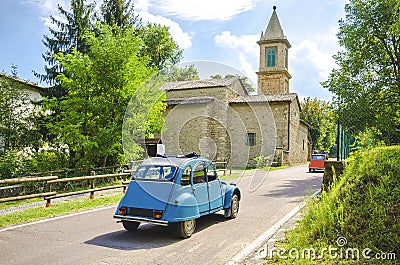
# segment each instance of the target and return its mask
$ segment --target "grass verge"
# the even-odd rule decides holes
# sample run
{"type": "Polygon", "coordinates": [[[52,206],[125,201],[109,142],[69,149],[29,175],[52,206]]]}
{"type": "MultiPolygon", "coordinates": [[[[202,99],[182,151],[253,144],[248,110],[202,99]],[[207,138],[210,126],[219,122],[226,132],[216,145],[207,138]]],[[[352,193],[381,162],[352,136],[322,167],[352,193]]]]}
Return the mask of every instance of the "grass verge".
{"type": "Polygon", "coordinates": [[[363,152],[353,154],[350,158],[342,176],[333,182],[332,186],[315,199],[308,202],[302,218],[296,228],[287,233],[285,240],[278,242],[276,246],[278,250],[286,250],[280,258],[277,254],[272,259],[267,259],[268,262],[279,264],[396,264],[400,254],[400,174],[400,145],[390,147],[383,147],[363,152]]]}
{"type": "Polygon", "coordinates": [[[93,200],[91,200],[86,197],[77,199],[73,199],[51,205],[51,207],[47,207],[41,206],[27,209],[23,211],[0,216],[0,227],[4,227],[6,226],[25,223],[50,218],[67,214],[74,213],[96,208],[101,207],[112,205],[117,205],[123,194],[116,195],[107,196],[103,195],[99,195],[93,200]]]}

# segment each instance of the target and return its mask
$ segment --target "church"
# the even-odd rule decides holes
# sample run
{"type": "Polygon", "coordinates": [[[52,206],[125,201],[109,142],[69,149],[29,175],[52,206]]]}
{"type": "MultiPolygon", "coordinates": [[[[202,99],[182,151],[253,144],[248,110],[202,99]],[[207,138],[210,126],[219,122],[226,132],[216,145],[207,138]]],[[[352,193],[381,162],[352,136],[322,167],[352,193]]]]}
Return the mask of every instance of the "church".
{"type": "Polygon", "coordinates": [[[290,93],[290,76],[288,64],[289,55],[288,51],[291,46],[283,31],[274,6],[272,15],[265,31],[261,33],[260,40],[256,43],[260,46],[257,94],[250,93],[239,77],[190,81],[171,82],[165,85],[167,110],[165,114],[166,120],[166,127],[161,137],[166,149],[167,154],[195,152],[214,161],[226,161],[233,167],[243,168],[249,166],[254,166],[261,158],[275,165],[289,165],[307,161],[311,151],[311,139],[308,125],[300,119],[301,109],[297,93],[290,93]]]}

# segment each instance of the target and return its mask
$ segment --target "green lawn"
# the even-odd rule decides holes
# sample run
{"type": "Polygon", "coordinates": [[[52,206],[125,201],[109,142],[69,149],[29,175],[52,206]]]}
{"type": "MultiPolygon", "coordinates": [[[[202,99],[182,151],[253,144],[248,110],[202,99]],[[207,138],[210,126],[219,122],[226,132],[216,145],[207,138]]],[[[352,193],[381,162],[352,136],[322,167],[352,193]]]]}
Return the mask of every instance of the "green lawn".
{"type": "Polygon", "coordinates": [[[67,214],[74,213],[82,211],[111,205],[117,205],[122,196],[122,192],[121,194],[109,196],[103,195],[97,195],[94,200],[89,200],[86,196],[81,198],[68,200],[63,202],[52,204],[50,207],[40,206],[34,208],[30,208],[23,211],[10,214],[4,215],[0,217],[0,227],[3,227],[11,225],[25,223],[54,217],[67,214]]]}

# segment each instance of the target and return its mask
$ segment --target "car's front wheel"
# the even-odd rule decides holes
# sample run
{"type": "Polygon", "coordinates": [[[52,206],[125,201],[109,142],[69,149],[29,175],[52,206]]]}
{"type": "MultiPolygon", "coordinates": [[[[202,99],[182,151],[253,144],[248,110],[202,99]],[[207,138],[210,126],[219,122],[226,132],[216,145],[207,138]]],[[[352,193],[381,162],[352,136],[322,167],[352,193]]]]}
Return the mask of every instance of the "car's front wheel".
{"type": "Polygon", "coordinates": [[[138,228],[140,224],[140,222],[128,221],[123,221],[122,223],[124,228],[129,231],[136,231],[138,228]]]}
{"type": "Polygon", "coordinates": [[[225,210],[224,214],[225,218],[228,218],[232,219],[236,218],[239,210],[239,199],[237,195],[235,193],[232,198],[231,204],[229,208],[225,209],[225,210]]]}
{"type": "Polygon", "coordinates": [[[190,219],[192,220],[181,221],[183,222],[169,223],[170,231],[178,237],[181,238],[185,239],[191,237],[191,236],[194,232],[196,227],[196,219],[190,219]]]}

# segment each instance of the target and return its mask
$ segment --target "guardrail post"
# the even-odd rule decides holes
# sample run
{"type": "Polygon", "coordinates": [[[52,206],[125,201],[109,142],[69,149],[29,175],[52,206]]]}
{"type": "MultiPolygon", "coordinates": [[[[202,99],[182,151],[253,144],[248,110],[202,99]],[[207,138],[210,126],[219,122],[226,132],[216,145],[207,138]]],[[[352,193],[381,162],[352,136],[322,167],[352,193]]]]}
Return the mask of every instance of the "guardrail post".
{"type": "MultiPolygon", "coordinates": [[[[93,177],[90,181],[90,189],[95,189],[94,188],[94,184],[95,180],[93,177]]],[[[93,201],[94,197],[94,191],[92,190],[90,193],[90,199],[92,199],[93,201]]],[[[95,171],[91,171],[90,174],[91,176],[95,176],[96,175],[95,171]]]]}

